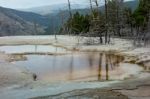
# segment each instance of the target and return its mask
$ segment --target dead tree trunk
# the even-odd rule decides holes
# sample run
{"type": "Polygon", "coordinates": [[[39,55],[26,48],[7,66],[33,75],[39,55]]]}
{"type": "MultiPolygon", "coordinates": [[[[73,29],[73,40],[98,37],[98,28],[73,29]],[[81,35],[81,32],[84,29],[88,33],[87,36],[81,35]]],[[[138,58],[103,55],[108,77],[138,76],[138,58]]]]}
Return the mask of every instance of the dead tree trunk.
{"type": "Polygon", "coordinates": [[[72,18],[71,5],[70,0],[68,0],[68,5],[70,18],[70,27],[68,31],[69,36],[70,35],[72,31],[72,18]]]}
{"type": "Polygon", "coordinates": [[[68,6],[69,10],[70,18],[72,18],[71,6],[70,0],[68,0],[68,6]]]}
{"type": "Polygon", "coordinates": [[[105,37],[105,45],[107,43],[108,31],[108,13],[107,4],[107,0],[105,0],[105,26],[106,30],[105,37]]]}
{"type": "Polygon", "coordinates": [[[90,0],[90,9],[93,17],[93,11],[92,0],[90,0]]]}

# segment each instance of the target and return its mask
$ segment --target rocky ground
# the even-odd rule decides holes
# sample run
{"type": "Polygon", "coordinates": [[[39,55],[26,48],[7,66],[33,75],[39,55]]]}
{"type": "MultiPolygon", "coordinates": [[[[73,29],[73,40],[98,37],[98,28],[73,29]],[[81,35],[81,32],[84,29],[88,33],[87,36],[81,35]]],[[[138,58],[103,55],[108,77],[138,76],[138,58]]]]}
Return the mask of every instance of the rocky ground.
{"type": "Polygon", "coordinates": [[[32,79],[32,74],[28,71],[25,69],[14,65],[8,62],[7,60],[11,59],[9,55],[5,55],[4,53],[0,53],[0,89],[12,87],[18,87],[27,83],[31,82],[33,78],[32,79]]]}
{"type": "MultiPolygon", "coordinates": [[[[36,44],[40,45],[45,44],[50,44],[55,46],[59,46],[65,48],[69,50],[86,51],[106,51],[113,52],[113,53],[121,55],[126,56],[125,62],[135,63],[139,64],[145,68],[142,72],[140,76],[133,79],[130,79],[109,84],[105,86],[101,86],[101,83],[97,82],[95,84],[91,82],[84,87],[80,87],[82,86],[86,84],[87,83],[77,84],[78,86],[77,88],[76,84],[65,85],[55,84],[59,88],[53,87],[59,90],[56,94],[56,90],[45,84],[37,82],[33,82],[33,78],[31,73],[23,68],[18,67],[13,64],[9,63],[9,61],[14,60],[17,58],[6,54],[2,52],[0,52],[0,92],[3,92],[0,94],[0,98],[3,97],[3,99],[11,99],[9,98],[16,99],[21,97],[24,99],[34,97],[38,99],[58,99],[62,98],[75,99],[94,99],[129,99],[149,99],[150,97],[150,74],[149,76],[150,68],[150,48],[148,47],[144,48],[144,47],[135,48],[132,44],[132,41],[121,39],[112,39],[112,43],[109,45],[90,45],[86,43],[88,39],[88,38],[79,37],[67,36],[58,36],[56,41],[53,36],[41,36],[35,37],[28,36],[24,37],[1,37],[0,40],[0,45],[22,45],[29,44],[31,45],[36,44]],[[65,88],[66,86],[70,86],[69,87],[66,91],[65,88]],[[43,93],[39,91],[43,89],[43,93]],[[37,96],[44,96],[42,97],[35,97],[37,96]],[[29,95],[26,98],[25,95],[29,95]],[[34,93],[31,95],[29,94],[34,93]],[[88,89],[91,88],[93,89],[88,89]]],[[[18,56],[17,59],[22,59],[22,56],[18,56]]],[[[93,42],[97,42],[97,39],[96,41],[93,42]]]]}
{"type": "MultiPolygon", "coordinates": [[[[111,91],[113,90],[99,89],[86,89],[82,90],[76,90],[69,92],[64,93],[51,96],[39,97],[34,99],[62,99],[62,98],[65,99],[128,99],[128,97],[124,95],[123,95],[119,92],[111,91]]],[[[35,98],[31,98],[33,99],[35,98]]]]}

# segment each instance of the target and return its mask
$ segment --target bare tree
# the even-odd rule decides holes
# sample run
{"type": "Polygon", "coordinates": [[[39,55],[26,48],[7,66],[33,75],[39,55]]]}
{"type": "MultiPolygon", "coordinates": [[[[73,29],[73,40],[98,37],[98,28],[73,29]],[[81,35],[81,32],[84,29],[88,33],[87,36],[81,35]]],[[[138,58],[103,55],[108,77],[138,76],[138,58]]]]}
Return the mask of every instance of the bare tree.
{"type": "Polygon", "coordinates": [[[70,17],[70,28],[68,30],[69,36],[71,33],[69,32],[72,32],[72,25],[71,20],[72,22],[72,18],[71,5],[70,0],[68,0],[68,5],[70,17]]]}
{"type": "Polygon", "coordinates": [[[107,43],[108,31],[107,26],[108,28],[108,20],[107,22],[108,18],[108,13],[107,4],[107,0],[105,0],[105,25],[106,29],[105,38],[105,45],[107,43]]]}
{"type": "Polygon", "coordinates": [[[60,9],[59,13],[61,21],[61,26],[59,30],[59,31],[62,35],[65,31],[65,26],[64,21],[65,23],[64,19],[65,20],[64,16],[64,12],[60,9]]]}
{"type": "Polygon", "coordinates": [[[68,6],[69,10],[70,18],[72,18],[71,6],[70,0],[68,0],[68,6]]]}
{"type": "Polygon", "coordinates": [[[93,15],[93,11],[92,0],[88,0],[90,1],[90,9],[93,15]]]}
{"type": "MultiPolygon", "coordinates": [[[[92,19],[90,23],[90,30],[88,34],[88,36],[93,37],[99,36],[99,40],[101,41],[99,41],[102,45],[103,41],[103,38],[102,38],[104,30],[103,22],[100,21],[104,19],[100,19],[100,14],[98,0],[89,0],[91,12],[92,14],[92,19]],[[94,9],[93,4],[93,2],[95,7],[94,9]]],[[[93,43],[94,43],[94,40],[91,39],[90,42],[93,43]]]]}
{"type": "Polygon", "coordinates": [[[38,26],[38,23],[37,25],[36,21],[33,22],[34,26],[34,35],[38,34],[38,28],[37,30],[38,26]]]}
{"type": "Polygon", "coordinates": [[[57,35],[56,30],[55,23],[52,18],[51,23],[51,28],[55,38],[56,41],[57,39],[57,35]]]}

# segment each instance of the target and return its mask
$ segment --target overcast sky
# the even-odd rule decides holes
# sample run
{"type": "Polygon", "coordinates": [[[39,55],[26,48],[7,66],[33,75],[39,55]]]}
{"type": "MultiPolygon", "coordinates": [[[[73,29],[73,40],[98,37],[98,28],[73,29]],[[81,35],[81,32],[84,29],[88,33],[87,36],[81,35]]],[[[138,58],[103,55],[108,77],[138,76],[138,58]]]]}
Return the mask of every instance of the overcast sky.
{"type": "MultiPolygon", "coordinates": [[[[39,6],[50,5],[63,3],[67,3],[67,0],[0,0],[0,6],[7,7],[8,8],[12,8],[21,9],[24,8],[22,9],[26,8],[37,7],[39,6]]],[[[73,3],[85,3],[89,2],[89,0],[69,0],[73,3]]],[[[104,0],[100,0],[98,1],[102,1],[104,0]]],[[[127,1],[129,0],[125,0],[127,1]]]]}

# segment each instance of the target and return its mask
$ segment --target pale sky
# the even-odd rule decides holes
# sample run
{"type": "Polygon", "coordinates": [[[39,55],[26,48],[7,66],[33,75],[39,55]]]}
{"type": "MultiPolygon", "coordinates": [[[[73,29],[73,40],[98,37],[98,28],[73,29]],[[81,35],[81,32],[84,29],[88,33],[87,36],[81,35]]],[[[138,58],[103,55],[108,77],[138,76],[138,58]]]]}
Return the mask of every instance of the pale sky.
{"type": "MultiPolygon", "coordinates": [[[[0,0],[0,6],[6,7],[9,8],[21,9],[35,7],[47,5],[50,5],[63,3],[67,3],[67,0],[0,0]]],[[[69,0],[73,3],[87,3],[90,1],[88,0],[69,0]]],[[[98,1],[102,1],[104,0],[100,0],[98,1]]]]}

